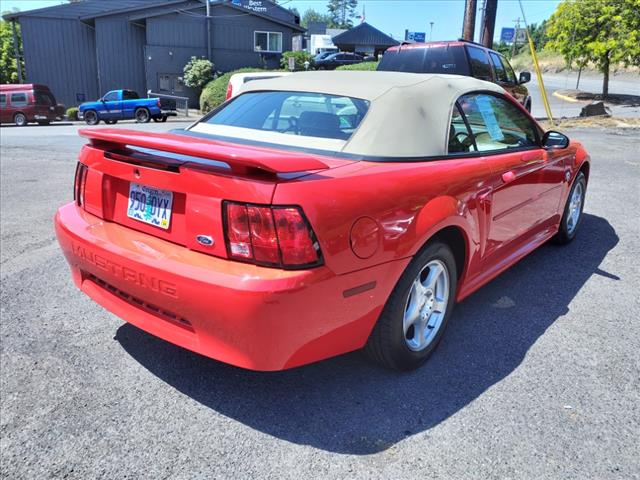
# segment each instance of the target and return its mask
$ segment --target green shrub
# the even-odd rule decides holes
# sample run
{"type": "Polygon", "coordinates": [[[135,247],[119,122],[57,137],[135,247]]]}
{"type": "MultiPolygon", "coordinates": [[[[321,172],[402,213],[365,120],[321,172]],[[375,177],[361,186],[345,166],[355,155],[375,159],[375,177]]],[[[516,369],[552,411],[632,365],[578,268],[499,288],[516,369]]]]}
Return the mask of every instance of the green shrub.
{"type": "Polygon", "coordinates": [[[312,63],[312,56],[309,52],[305,51],[287,51],[282,53],[281,64],[282,68],[289,71],[289,58],[295,58],[295,71],[305,70],[305,61],[309,62],[310,68],[312,63]]]}
{"type": "Polygon", "coordinates": [[[187,87],[199,89],[205,85],[211,80],[213,79],[214,66],[212,62],[206,59],[193,56],[183,69],[184,75],[183,80],[187,87]]]}
{"type": "Polygon", "coordinates": [[[67,119],[73,121],[78,120],[78,115],[79,109],[76,107],[71,107],[66,110],[66,115],[67,119]]]}
{"type": "Polygon", "coordinates": [[[200,96],[200,107],[202,114],[210,111],[225,101],[227,87],[230,77],[235,73],[264,72],[266,70],[248,67],[228,72],[209,82],[203,89],[200,96]]]}
{"type": "Polygon", "coordinates": [[[379,62],[369,61],[356,64],[340,66],[335,70],[346,70],[369,71],[375,71],[377,68],[379,62]]]}

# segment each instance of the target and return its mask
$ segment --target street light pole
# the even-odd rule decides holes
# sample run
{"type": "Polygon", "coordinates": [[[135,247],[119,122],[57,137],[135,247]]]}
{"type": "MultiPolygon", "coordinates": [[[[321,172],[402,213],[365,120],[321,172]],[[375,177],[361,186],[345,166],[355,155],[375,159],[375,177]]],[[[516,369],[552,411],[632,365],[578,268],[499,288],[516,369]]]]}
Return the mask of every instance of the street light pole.
{"type": "Polygon", "coordinates": [[[433,27],[434,23],[432,20],[430,23],[430,31],[429,40],[431,43],[432,39],[433,27]]]}
{"type": "Polygon", "coordinates": [[[207,59],[211,62],[211,27],[210,4],[210,0],[206,0],[206,22],[207,44],[207,59]]]}

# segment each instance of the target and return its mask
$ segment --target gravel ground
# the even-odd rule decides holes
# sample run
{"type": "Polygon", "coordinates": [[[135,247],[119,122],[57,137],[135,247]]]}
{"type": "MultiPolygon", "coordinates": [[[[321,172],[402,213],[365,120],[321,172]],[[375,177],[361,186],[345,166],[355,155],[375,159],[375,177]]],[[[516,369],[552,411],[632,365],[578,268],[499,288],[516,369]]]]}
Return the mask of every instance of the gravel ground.
{"type": "MultiPolygon", "coordinates": [[[[245,371],[198,356],[146,334],[112,316],[75,289],[54,237],[52,218],[56,207],[71,199],[76,155],[83,141],[76,135],[77,125],[1,129],[1,354],[0,469],[2,478],[410,478],[619,479],[640,478],[640,365],[639,238],[640,182],[637,131],[571,130],[570,136],[583,140],[594,158],[585,213],[579,236],[569,247],[544,246],[459,305],[444,341],[425,368],[405,375],[370,366],[358,352],[291,371],[265,374],[245,371]]],[[[174,123],[135,127],[157,131],[183,125],[174,123]]]]}

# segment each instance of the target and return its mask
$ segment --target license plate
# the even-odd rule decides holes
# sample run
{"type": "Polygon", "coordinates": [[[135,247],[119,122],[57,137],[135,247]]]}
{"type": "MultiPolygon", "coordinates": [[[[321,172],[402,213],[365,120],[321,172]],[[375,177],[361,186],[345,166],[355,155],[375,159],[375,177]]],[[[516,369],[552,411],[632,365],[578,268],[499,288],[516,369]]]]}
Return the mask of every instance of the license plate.
{"type": "Polygon", "coordinates": [[[131,182],[128,202],[127,217],[167,230],[170,224],[173,194],[172,192],[142,185],[131,182]]]}

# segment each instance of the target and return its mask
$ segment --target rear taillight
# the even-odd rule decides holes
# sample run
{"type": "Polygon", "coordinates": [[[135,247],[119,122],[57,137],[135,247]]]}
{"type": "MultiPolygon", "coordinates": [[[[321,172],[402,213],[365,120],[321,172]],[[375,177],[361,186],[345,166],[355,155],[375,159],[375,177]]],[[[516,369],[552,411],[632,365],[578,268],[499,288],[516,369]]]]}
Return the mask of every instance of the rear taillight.
{"type": "Polygon", "coordinates": [[[314,233],[300,208],[293,206],[266,206],[224,201],[223,206],[227,251],[230,258],[260,265],[288,268],[306,268],[322,265],[322,258],[320,248],[314,233]]]}
{"type": "Polygon", "coordinates": [[[230,99],[232,97],[233,93],[233,87],[231,82],[229,82],[226,91],[226,100],[230,99]]]}
{"type": "Polygon", "coordinates": [[[74,200],[78,206],[82,206],[84,203],[85,189],[88,167],[78,161],[76,169],[74,185],[74,200]]]}
{"type": "Polygon", "coordinates": [[[159,98],[157,98],[157,107],[160,108],[161,108],[161,99],[159,98]]]}

